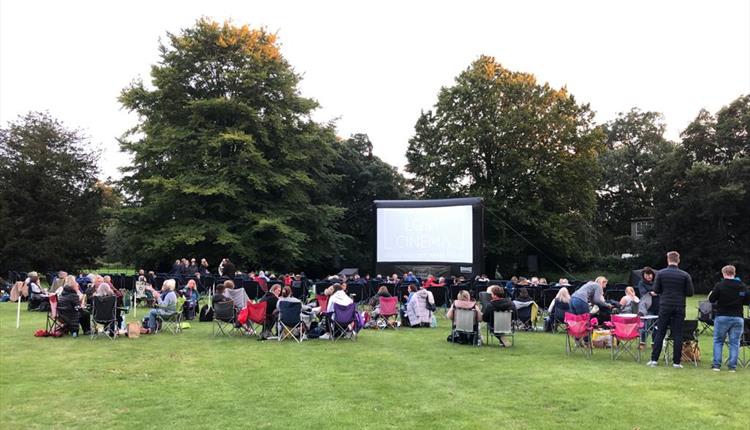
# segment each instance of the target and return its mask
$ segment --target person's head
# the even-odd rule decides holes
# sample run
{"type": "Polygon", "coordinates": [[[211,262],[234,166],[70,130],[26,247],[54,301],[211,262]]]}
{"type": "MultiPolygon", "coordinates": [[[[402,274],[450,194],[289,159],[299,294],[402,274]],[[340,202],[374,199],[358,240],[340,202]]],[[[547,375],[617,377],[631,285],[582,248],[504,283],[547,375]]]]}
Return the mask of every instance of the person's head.
{"type": "Polygon", "coordinates": [[[387,287],[385,286],[381,286],[378,290],[378,294],[387,294],[389,293],[387,287]]]}
{"type": "Polygon", "coordinates": [[[676,251],[671,251],[667,253],[667,259],[668,265],[679,265],[680,261],[680,254],[676,251]]]}
{"type": "Polygon", "coordinates": [[[630,296],[631,297],[636,297],[635,291],[633,287],[628,286],[625,290],[626,295],[630,296]]]}
{"type": "Polygon", "coordinates": [[[201,266],[207,267],[208,265],[207,259],[203,258],[201,260],[201,266]]]}
{"type": "Polygon", "coordinates": [[[606,288],[608,282],[607,278],[603,276],[600,276],[596,278],[595,281],[602,289],[606,288]]]}
{"type": "Polygon", "coordinates": [[[514,284],[518,282],[518,280],[519,280],[517,276],[512,276],[510,280],[514,284]]]}
{"type": "Polygon", "coordinates": [[[109,275],[105,275],[103,278],[103,282],[107,283],[108,284],[112,285],[112,281],[110,276],[109,275]]]}
{"type": "Polygon", "coordinates": [[[176,281],[173,279],[167,279],[169,280],[165,280],[163,284],[162,289],[166,291],[174,291],[176,286],[176,281]]]}
{"type": "Polygon", "coordinates": [[[723,267],[721,271],[722,271],[723,278],[728,279],[734,279],[736,275],[736,270],[735,266],[731,265],[727,265],[723,267]]]}
{"type": "Polygon", "coordinates": [[[31,272],[29,272],[28,275],[27,275],[31,282],[38,282],[39,278],[39,276],[37,272],[33,271],[31,272]]]}
{"type": "Polygon", "coordinates": [[[556,295],[555,300],[558,300],[565,303],[569,303],[571,299],[571,297],[569,291],[566,287],[561,287],[556,295]]]}
{"type": "Polygon", "coordinates": [[[442,276],[438,278],[438,284],[444,284],[445,282],[445,277],[442,276]]]}
{"type": "Polygon", "coordinates": [[[144,269],[139,269],[138,275],[141,276],[145,276],[145,272],[144,269]]]}
{"type": "Polygon", "coordinates": [[[281,288],[279,284],[274,284],[270,289],[271,293],[277,297],[281,294],[281,288]]]}
{"type": "Polygon", "coordinates": [[[282,297],[287,298],[292,296],[292,291],[291,287],[287,286],[284,286],[281,293],[282,297]]]}
{"type": "Polygon", "coordinates": [[[324,295],[329,296],[333,295],[335,291],[333,286],[328,286],[324,291],[324,295]]]}
{"type": "Polygon", "coordinates": [[[534,276],[535,277],[532,277],[530,281],[530,285],[535,286],[539,285],[540,281],[538,277],[534,276]]]}
{"type": "Polygon", "coordinates": [[[114,294],[108,283],[103,282],[98,285],[94,294],[96,296],[102,297],[111,296],[114,294]]]}
{"type": "Polygon", "coordinates": [[[530,299],[530,296],[528,290],[525,288],[520,288],[519,290],[519,294],[518,298],[521,299],[530,299]]]}
{"type": "Polygon", "coordinates": [[[191,279],[187,282],[187,283],[186,287],[189,289],[196,289],[197,287],[195,280],[191,279]]]}
{"type": "Polygon", "coordinates": [[[179,259],[177,259],[174,264],[176,265],[180,265],[181,263],[179,259]]]}
{"type": "Polygon", "coordinates": [[[548,283],[546,279],[546,278],[541,277],[543,278],[539,278],[539,284],[542,285],[547,285],[548,283]]]}
{"type": "Polygon", "coordinates": [[[503,298],[505,294],[504,293],[504,289],[497,285],[494,285],[490,287],[490,292],[492,296],[492,298],[497,299],[503,298]]]}
{"type": "Polygon", "coordinates": [[[463,301],[470,301],[470,296],[469,292],[465,290],[461,290],[458,294],[457,299],[463,301]]]}
{"type": "Polygon", "coordinates": [[[391,276],[392,281],[393,280],[397,280],[399,279],[397,274],[395,273],[394,272],[391,276]]]}
{"type": "Polygon", "coordinates": [[[58,272],[57,277],[59,279],[66,279],[64,278],[68,275],[67,272],[61,270],[61,271],[58,272]]]}
{"type": "Polygon", "coordinates": [[[234,289],[235,287],[235,285],[233,281],[231,280],[225,280],[223,284],[225,289],[234,289]]]}
{"type": "Polygon", "coordinates": [[[74,275],[69,275],[65,277],[64,286],[69,286],[75,289],[79,288],[78,287],[78,284],[74,275]]]}
{"type": "Polygon", "coordinates": [[[219,295],[223,295],[224,292],[226,288],[224,284],[217,284],[215,288],[215,294],[219,295]]]}
{"type": "Polygon", "coordinates": [[[647,266],[643,268],[641,276],[645,282],[649,283],[653,282],[653,281],[655,277],[655,273],[654,271],[651,267],[647,266]]]}
{"type": "Polygon", "coordinates": [[[560,278],[558,282],[558,285],[562,285],[566,286],[570,285],[568,279],[566,278],[560,278]]]}
{"type": "Polygon", "coordinates": [[[417,288],[415,284],[409,284],[407,288],[408,292],[416,292],[417,290],[417,288]]]}
{"type": "Polygon", "coordinates": [[[195,266],[196,264],[196,260],[195,258],[191,258],[190,262],[192,266],[195,266]]]}

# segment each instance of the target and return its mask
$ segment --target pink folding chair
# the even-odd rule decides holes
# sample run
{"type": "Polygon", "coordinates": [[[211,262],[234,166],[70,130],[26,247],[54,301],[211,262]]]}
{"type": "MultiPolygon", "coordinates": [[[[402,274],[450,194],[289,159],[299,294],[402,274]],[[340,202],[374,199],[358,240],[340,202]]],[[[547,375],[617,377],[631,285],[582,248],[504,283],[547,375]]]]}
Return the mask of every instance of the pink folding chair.
{"type": "Polygon", "coordinates": [[[569,355],[574,353],[579,350],[585,355],[590,358],[593,352],[591,338],[593,327],[589,313],[578,315],[566,312],[564,316],[564,321],[566,325],[566,354],[569,355]]]}
{"type": "Polygon", "coordinates": [[[397,330],[398,304],[398,298],[394,296],[395,297],[379,297],[379,313],[376,322],[377,329],[385,329],[389,327],[397,330]],[[393,320],[388,320],[393,316],[393,320]]]}
{"type": "Polygon", "coordinates": [[[640,362],[640,349],[638,348],[640,340],[640,331],[644,325],[639,316],[621,316],[616,314],[611,316],[611,321],[604,324],[612,329],[613,340],[611,350],[613,360],[617,359],[627,352],[632,357],[638,362],[640,362]]]}
{"type": "Polygon", "coordinates": [[[60,318],[58,312],[58,296],[52,293],[49,297],[50,308],[47,314],[46,327],[46,331],[50,333],[57,332],[61,332],[65,330],[65,326],[64,322],[60,318]]]}

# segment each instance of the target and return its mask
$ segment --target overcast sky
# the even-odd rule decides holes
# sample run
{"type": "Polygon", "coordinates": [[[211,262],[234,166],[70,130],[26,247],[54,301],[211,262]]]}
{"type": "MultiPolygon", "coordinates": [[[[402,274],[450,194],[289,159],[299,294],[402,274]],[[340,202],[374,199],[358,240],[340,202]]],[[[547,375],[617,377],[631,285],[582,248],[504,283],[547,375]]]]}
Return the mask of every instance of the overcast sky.
{"type": "Polygon", "coordinates": [[[337,133],[344,138],[359,131],[370,135],[376,155],[401,169],[405,163],[405,151],[420,111],[432,108],[441,86],[451,85],[454,78],[481,54],[492,55],[507,68],[536,74],[538,80],[559,87],[565,85],[578,101],[590,103],[601,123],[634,106],[664,113],[670,139],[675,139],[702,107],[714,112],[742,94],[750,94],[750,2],[746,1],[483,1],[424,2],[354,1],[63,1],[3,0],[0,4],[0,121],[3,125],[30,110],[47,110],[71,128],[81,128],[103,152],[101,174],[119,178],[117,168],[129,161],[120,151],[115,139],[135,123],[137,117],[122,110],[116,99],[126,85],[139,76],[148,81],[150,66],[158,61],[158,38],[192,25],[201,16],[264,27],[278,33],[283,54],[302,77],[301,94],[317,99],[322,107],[314,116],[319,121],[337,120],[337,133]]]}

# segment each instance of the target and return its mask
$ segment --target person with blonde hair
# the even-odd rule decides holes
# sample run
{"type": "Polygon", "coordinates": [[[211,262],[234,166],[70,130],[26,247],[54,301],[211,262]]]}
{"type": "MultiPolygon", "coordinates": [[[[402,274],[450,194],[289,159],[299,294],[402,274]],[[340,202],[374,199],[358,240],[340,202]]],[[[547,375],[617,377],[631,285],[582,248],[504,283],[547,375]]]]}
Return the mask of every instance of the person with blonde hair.
{"type": "Polygon", "coordinates": [[[475,301],[471,300],[470,293],[466,290],[461,290],[458,294],[456,299],[451,305],[449,309],[446,314],[446,317],[452,321],[454,316],[455,310],[456,308],[463,309],[473,309],[476,314],[476,322],[481,321],[482,315],[479,306],[475,301]]]}
{"type": "Polygon", "coordinates": [[[161,293],[156,291],[150,286],[146,287],[153,293],[158,307],[150,310],[147,316],[148,320],[148,324],[147,333],[152,333],[156,331],[157,325],[156,320],[157,316],[170,316],[175,313],[176,313],[177,299],[175,291],[176,283],[175,279],[169,279],[164,281],[161,293]]]}
{"type": "Polygon", "coordinates": [[[605,300],[603,292],[607,285],[608,281],[605,277],[599,276],[593,281],[588,282],[575,291],[571,297],[570,306],[571,313],[578,315],[586,314],[591,312],[591,308],[590,305],[596,305],[600,307],[611,309],[612,305],[608,304],[605,300]]]}
{"type": "Polygon", "coordinates": [[[621,311],[624,313],[634,313],[634,314],[638,312],[638,305],[640,300],[636,294],[634,288],[628,285],[625,290],[625,295],[621,298],[620,303],[621,311]]]}

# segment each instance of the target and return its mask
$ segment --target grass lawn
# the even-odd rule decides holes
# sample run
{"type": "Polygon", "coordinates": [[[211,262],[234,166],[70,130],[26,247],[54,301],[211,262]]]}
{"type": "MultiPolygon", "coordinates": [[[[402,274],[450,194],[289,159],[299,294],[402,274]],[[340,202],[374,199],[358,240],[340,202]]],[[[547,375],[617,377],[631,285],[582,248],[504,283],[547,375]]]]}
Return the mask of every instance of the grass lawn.
{"type": "MultiPolygon", "coordinates": [[[[235,428],[384,428],[623,429],[749,429],[750,369],[740,369],[736,374],[710,372],[711,337],[701,337],[703,361],[698,369],[687,365],[681,370],[661,366],[655,370],[628,360],[612,362],[608,350],[596,350],[593,359],[564,355],[564,334],[522,333],[516,336],[517,346],[505,349],[447,344],[449,324],[443,317],[437,329],[404,329],[384,332],[364,331],[357,342],[308,341],[302,344],[271,341],[259,342],[252,338],[212,338],[210,323],[193,322],[192,328],[176,336],[166,333],[133,339],[36,338],[31,333],[44,325],[45,314],[22,311],[22,327],[15,329],[15,304],[1,303],[0,308],[0,429],[68,428],[179,428],[194,429],[235,428]]],[[[695,317],[695,299],[689,305],[689,317],[695,317]]]]}

